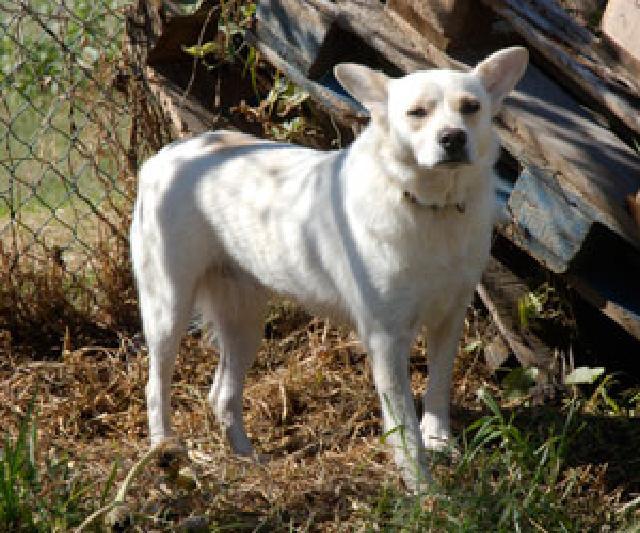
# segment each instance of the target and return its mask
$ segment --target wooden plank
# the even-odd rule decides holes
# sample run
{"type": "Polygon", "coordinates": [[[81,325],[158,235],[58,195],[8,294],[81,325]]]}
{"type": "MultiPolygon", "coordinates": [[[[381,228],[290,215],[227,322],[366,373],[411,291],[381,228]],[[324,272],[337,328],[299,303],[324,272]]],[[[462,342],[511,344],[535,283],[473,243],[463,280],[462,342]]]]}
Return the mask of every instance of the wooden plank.
{"type": "Polygon", "coordinates": [[[446,0],[437,4],[416,0],[389,0],[387,4],[389,9],[398,15],[425,37],[441,49],[446,49],[452,32],[455,36],[461,25],[460,20],[452,16],[454,8],[460,9],[462,3],[468,12],[469,4],[468,0],[446,0]]]}
{"type": "Polygon", "coordinates": [[[574,196],[578,195],[584,204],[588,206],[590,216],[624,238],[631,244],[640,250],[640,235],[625,206],[626,197],[640,189],[640,157],[608,130],[596,123],[589,114],[555,83],[531,64],[517,91],[506,100],[506,112],[502,117],[506,129],[501,132],[503,138],[510,137],[506,143],[518,143],[526,147],[524,155],[537,153],[537,157],[546,162],[545,167],[558,174],[557,179],[562,194],[574,196]]]}
{"type": "Polygon", "coordinates": [[[511,24],[516,31],[524,38],[528,45],[539,53],[563,75],[563,81],[575,88],[577,92],[583,93],[621,122],[627,128],[633,132],[640,133],[640,110],[634,103],[623,97],[616,91],[612,90],[606,83],[555,43],[547,36],[530,24],[507,5],[514,0],[481,0],[511,24]]]}
{"type": "Polygon", "coordinates": [[[640,27],[640,3],[627,0],[609,0],[601,24],[602,30],[606,38],[615,45],[617,49],[623,53],[623,58],[634,69],[636,73],[640,73],[640,34],[638,30],[640,27]]]}
{"type": "Polygon", "coordinates": [[[346,31],[358,36],[366,43],[385,57],[402,71],[407,72],[428,68],[439,67],[463,67],[453,60],[427,39],[419,34],[411,25],[394,12],[387,10],[385,6],[379,2],[370,2],[366,0],[343,1],[336,3],[325,0],[305,0],[306,3],[313,6],[321,12],[335,16],[336,24],[346,31]]]}
{"type": "Polygon", "coordinates": [[[525,2],[518,0],[504,0],[504,3],[516,13],[559,42],[589,54],[589,47],[596,42],[595,36],[587,29],[577,24],[569,14],[553,0],[529,0],[525,2]]]}
{"type": "Polygon", "coordinates": [[[158,100],[164,113],[171,121],[177,133],[180,138],[186,137],[222,127],[231,127],[222,117],[215,115],[199,103],[193,98],[184,96],[184,90],[171,80],[160,73],[152,67],[146,67],[145,72],[150,90],[158,100]]]}
{"type": "Polygon", "coordinates": [[[497,259],[490,257],[481,281],[476,290],[479,296],[489,313],[500,334],[504,339],[512,352],[524,367],[536,366],[546,377],[550,374],[553,361],[552,355],[549,349],[543,342],[530,332],[521,330],[518,324],[518,303],[529,291],[527,285],[508,269],[497,259]]]}
{"type": "Polygon", "coordinates": [[[592,273],[584,273],[580,275],[571,275],[567,278],[573,286],[585,299],[605,315],[618,324],[628,333],[640,341],[640,300],[637,296],[640,292],[640,288],[636,287],[635,298],[630,293],[630,287],[614,278],[608,277],[604,279],[592,273]]]}
{"type": "Polygon", "coordinates": [[[256,35],[251,32],[246,32],[246,39],[257,48],[265,59],[282,72],[294,83],[299,86],[309,94],[324,111],[332,115],[343,125],[353,127],[360,127],[368,121],[368,113],[365,109],[352,99],[339,94],[307,78],[301,71],[281,57],[276,49],[258,40],[256,35]]]}
{"type": "MultiPolygon", "coordinates": [[[[457,48],[501,42],[504,37],[498,32],[488,30],[495,18],[493,12],[477,0],[433,0],[425,2],[424,0],[388,0],[385,5],[387,10],[413,28],[418,34],[441,50],[449,51],[457,48]]],[[[500,45],[494,43],[494,48],[500,45]]]]}
{"type": "MultiPolygon", "coordinates": [[[[559,51],[563,50],[582,66],[588,69],[615,92],[619,92],[632,103],[640,97],[640,85],[636,76],[625,67],[624,56],[620,54],[620,46],[612,53],[611,46],[606,46],[606,41],[599,39],[586,28],[579,25],[553,0],[530,0],[523,2],[516,0],[502,0],[512,11],[552,40],[554,45],[559,51]]],[[[565,72],[557,71],[558,75],[565,77],[565,72]]]]}
{"type": "Polygon", "coordinates": [[[296,68],[304,75],[308,75],[319,55],[322,47],[328,45],[326,38],[335,17],[330,13],[320,12],[304,2],[297,0],[272,0],[258,2],[256,13],[257,23],[254,32],[258,42],[270,44],[273,49],[273,42],[279,41],[279,50],[283,59],[296,68]]]}
{"type": "Polygon", "coordinates": [[[574,195],[570,200],[563,194],[554,178],[549,174],[535,167],[531,166],[525,168],[518,178],[509,198],[507,206],[508,214],[511,218],[510,223],[502,227],[502,233],[552,271],[558,273],[566,272],[572,260],[579,252],[594,221],[593,214],[589,212],[578,197],[574,195]]]}

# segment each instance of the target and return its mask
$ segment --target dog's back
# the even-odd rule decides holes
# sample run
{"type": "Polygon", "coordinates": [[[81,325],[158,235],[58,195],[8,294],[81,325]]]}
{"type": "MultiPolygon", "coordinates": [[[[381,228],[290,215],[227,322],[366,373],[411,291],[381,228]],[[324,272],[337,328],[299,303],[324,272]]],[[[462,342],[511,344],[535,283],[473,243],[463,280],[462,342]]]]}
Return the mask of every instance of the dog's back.
{"type": "MultiPolygon", "coordinates": [[[[337,273],[340,242],[338,238],[341,217],[343,186],[339,170],[344,152],[320,152],[290,145],[258,140],[247,135],[222,131],[203,135],[168,146],[147,162],[140,171],[139,192],[131,234],[134,269],[138,280],[149,280],[151,270],[160,265],[163,270],[171,271],[171,282],[181,281],[180,290],[188,292],[204,275],[210,282],[218,273],[227,279],[233,277],[278,293],[327,307],[338,299],[326,282],[327,277],[342,277],[337,273]]],[[[153,285],[170,282],[159,272],[153,275],[153,285]]]]}

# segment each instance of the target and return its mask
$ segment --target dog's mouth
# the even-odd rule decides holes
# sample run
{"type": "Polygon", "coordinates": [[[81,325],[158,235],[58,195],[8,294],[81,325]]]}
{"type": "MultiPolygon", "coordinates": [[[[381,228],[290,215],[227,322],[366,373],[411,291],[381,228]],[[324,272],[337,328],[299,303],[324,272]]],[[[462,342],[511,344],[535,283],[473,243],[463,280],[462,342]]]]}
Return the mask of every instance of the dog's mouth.
{"type": "Polygon", "coordinates": [[[456,154],[447,154],[435,163],[434,167],[441,168],[453,168],[457,167],[471,164],[471,161],[466,150],[464,153],[456,154]]]}
{"type": "Polygon", "coordinates": [[[423,162],[416,160],[417,164],[426,171],[442,171],[449,172],[458,168],[474,164],[468,154],[462,154],[458,156],[444,155],[435,161],[423,162]]]}

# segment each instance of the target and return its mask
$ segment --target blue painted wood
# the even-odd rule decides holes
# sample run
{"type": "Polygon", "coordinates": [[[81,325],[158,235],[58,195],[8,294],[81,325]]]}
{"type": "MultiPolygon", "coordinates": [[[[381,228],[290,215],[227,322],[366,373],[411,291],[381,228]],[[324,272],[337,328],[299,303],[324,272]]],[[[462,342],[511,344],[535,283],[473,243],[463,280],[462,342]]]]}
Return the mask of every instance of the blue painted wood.
{"type": "Polygon", "coordinates": [[[562,273],[566,272],[572,260],[580,250],[594,220],[594,214],[590,208],[581,201],[579,197],[568,198],[566,193],[559,188],[554,177],[535,167],[531,166],[525,168],[517,180],[506,205],[505,218],[510,219],[508,224],[503,227],[503,232],[514,242],[555,273],[562,273]]]}
{"type": "Polygon", "coordinates": [[[526,152],[525,157],[533,162],[560,173],[562,191],[576,191],[581,197],[581,203],[593,206],[594,216],[613,233],[621,236],[640,253],[640,234],[624,204],[627,195],[636,193],[640,187],[640,156],[598,122],[594,116],[546,74],[531,64],[517,88],[505,101],[504,119],[506,140],[526,152]]]}

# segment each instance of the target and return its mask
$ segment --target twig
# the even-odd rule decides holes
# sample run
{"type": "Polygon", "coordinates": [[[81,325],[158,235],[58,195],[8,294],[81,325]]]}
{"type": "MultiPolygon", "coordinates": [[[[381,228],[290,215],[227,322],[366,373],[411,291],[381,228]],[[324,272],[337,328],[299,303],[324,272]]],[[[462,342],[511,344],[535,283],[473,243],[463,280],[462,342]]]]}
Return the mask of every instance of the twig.
{"type": "MultiPolygon", "coordinates": [[[[184,92],[182,96],[181,104],[184,104],[185,100],[189,94],[193,86],[195,80],[197,67],[198,57],[194,56],[192,63],[192,67],[191,72],[190,79],[184,92]]],[[[213,6],[208,12],[205,20],[201,28],[201,31],[197,42],[197,46],[201,46],[204,39],[205,32],[208,25],[210,21],[211,17],[218,6],[213,6]]]]}
{"type": "Polygon", "coordinates": [[[628,511],[631,510],[636,507],[640,506],[640,495],[623,505],[618,511],[618,514],[624,514],[628,511]]]}
{"type": "Polygon", "coordinates": [[[84,531],[103,515],[120,506],[125,504],[125,499],[130,485],[140,472],[148,463],[151,459],[155,457],[164,446],[154,446],[130,469],[126,477],[122,483],[113,501],[89,515],[75,531],[79,533],[84,531]]]}

